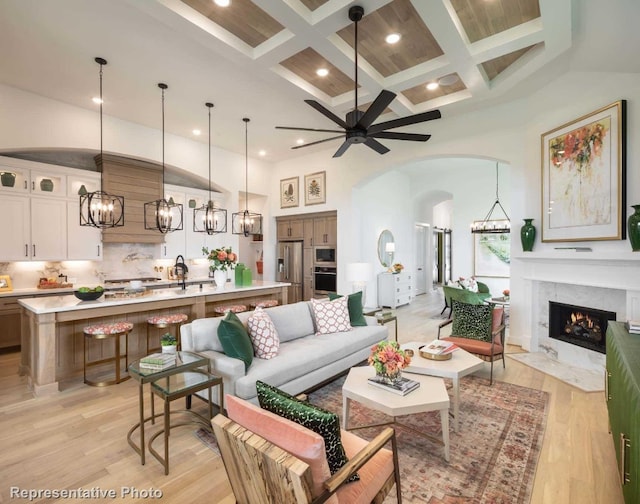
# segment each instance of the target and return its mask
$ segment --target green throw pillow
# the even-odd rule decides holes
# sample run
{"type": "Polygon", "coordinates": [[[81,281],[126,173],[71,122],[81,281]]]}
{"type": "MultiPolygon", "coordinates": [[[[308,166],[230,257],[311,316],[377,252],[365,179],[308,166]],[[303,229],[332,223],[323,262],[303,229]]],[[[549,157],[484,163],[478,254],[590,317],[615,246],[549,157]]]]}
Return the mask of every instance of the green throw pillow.
{"type": "MultiPolygon", "coordinates": [[[[327,461],[332,475],[348,462],[341,440],[341,435],[339,419],[337,415],[307,402],[301,401],[277,388],[260,381],[256,381],[256,386],[259,403],[262,408],[289,420],[293,421],[319,434],[324,438],[327,461]]],[[[348,481],[356,481],[360,479],[358,474],[354,474],[348,481]]]]}
{"type": "MultiPolygon", "coordinates": [[[[348,309],[351,326],[366,326],[367,323],[363,313],[362,298],[362,292],[360,291],[355,293],[348,295],[348,309]]],[[[329,293],[327,297],[332,301],[343,296],[336,293],[329,293]]]]}
{"type": "Polygon", "coordinates": [[[245,327],[235,313],[229,311],[221,322],[218,327],[218,337],[225,354],[230,357],[240,359],[245,363],[245,372],[252,363],[253,355],[253,349],[250,338],[245,327]]]}
{"type": "Polygon", "coordinates": [[[492,315],[492,306],[483,304],[475,305],[462,302],[452,299],[453,322],[451,335],[490,342],[491,340],[492,315]]]}

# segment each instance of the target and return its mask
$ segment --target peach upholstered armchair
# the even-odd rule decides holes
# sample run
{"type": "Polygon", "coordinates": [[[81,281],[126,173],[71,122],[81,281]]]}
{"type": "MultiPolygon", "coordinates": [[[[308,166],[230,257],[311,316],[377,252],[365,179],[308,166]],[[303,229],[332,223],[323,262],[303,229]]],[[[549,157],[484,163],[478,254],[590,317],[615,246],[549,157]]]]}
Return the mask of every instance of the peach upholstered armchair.
{"type": "Polygon", "coordinates": [[[459,347],[491,363],[490,385],[493,380],[493,362],[502,358],[503,367],[505,367],[504,350],[505,340],[504,307],[491,304],[482,304],[478,305],[466,303],[452,299],[452,318],[440,324],[438,328],[438,338],[454,343],[459,347]],[[452,323],[452,332],[450,337],[441,337],[441,329],[452,323]]]}
{"type": "Polygon", "coordinates": [[[213,418],[211,423],[237,504],[276,504],[321,503],[326,502],[334,504],[381,503],[395,484],[398,503],[402,503],[395,433],[392,428],[386,428],[369,442],[347,431],[342,431],[342,442],[349,461],[331,476],[327,462],[323,437],[307,428],[236,397],[227,396],[228,413],[235,421],[220,414],[213,418]],[[356,471],[360,481],[346,482],[356,471]],[[390,440],[392,449],[383,448],[390,440]]]}

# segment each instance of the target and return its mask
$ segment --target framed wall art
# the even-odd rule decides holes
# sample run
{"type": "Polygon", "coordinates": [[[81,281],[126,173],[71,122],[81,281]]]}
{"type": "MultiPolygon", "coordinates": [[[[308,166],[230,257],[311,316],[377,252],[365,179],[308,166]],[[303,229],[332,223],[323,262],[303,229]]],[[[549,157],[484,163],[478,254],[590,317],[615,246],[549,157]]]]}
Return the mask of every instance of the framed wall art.
{"type": "Polygon", "coordinates": [[[299,177],[291,177],[293,178],[281,179],[280,184],[280,202],[281,208],[295,207],[299,206],[299,177]]]}
{"type": "Polygon", "coordinates": [[[0,292],[8,292],[12,291],[12,284],[10,276],[6,275],[0,275],[0,292]]]}
{"type": "Polygon", "coordinates": [[[475,233],[471,235],[474,237],[474,276],[479,277],[510,277],[510,233],[475,233]]]}
{"type": "Polygon", "coordinates": [[[625,153],[626,131],[626,100],[621,100],[600,109],[545,133],[541,137],[542,177],[542,242],[605,240],[619,240],[625,238],[625,204],[626,164],[625,153]]]}
{"type": "Polygon", "coordinates": [[[326,203],[326,172],[320,172],[309,174],[304,176],[305,188],[305,205],[312,205],[326,203]]]}

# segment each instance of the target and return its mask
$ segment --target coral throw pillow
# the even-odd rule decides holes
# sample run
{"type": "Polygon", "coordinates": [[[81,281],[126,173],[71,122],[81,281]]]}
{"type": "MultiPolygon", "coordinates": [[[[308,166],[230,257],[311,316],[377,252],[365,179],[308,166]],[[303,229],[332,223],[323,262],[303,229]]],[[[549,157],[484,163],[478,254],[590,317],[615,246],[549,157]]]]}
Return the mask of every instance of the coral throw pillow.
{"type": "Polygon", "coordinates": [[[268,314],[259,306],[250,317],[247,323],[249,335],[256,357],[264,359],[271,359],[277,355],[279,348],[279,337],[276,328],[268,314]]]}
{"type": "Polygon", "coordinates": [[[315,299],[311,299],[311,304],[316,324],[316,335],[350,331],[352,328],[349,315],[348,306],[348,297],[341,297],[331,301],[319,301],[315,299]]]}

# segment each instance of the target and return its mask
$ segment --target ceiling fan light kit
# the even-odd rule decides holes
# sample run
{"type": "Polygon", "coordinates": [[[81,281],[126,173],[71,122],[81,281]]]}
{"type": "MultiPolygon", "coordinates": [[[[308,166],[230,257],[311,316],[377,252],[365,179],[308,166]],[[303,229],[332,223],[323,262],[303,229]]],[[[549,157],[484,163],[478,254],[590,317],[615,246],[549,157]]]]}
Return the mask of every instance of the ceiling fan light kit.
{"type": "Polygon", "coordinates": [[[334,154],[333,158],[342,156],[352,144],[363,144],[382,155],[390,150],[376,139],[415,141],[426,142],[431,135],[411,133],[392,132],[388,130],[432,120],[439,119],[441,115],[439,110],[434,110],[380,123],[373,124],[395,98],[397,94],[383,89],[365,112],[358,109],[358,23],[364,15],[363,7],[356,5],[349,8],[349,18],[354,24],[354,52],[355,56],[354,109],[346,114],[345,121],[339,117],[315,100],[305,100],[305,102],[343,129],[323,129],[276,126],[277,129],[334,133],[339,135],[295,146],[291,149],[298,149],[342,138],[343,143],[334,154]]]}
{"type": "Polygon", "coordinates": [[[193,219],[193,228],[195,232],[205,232],[209,235],[227,232],[227,209],[216,208],[211,195],[211,109],[214,105],[208,101],[205,105],[208,109],[209,135],[209,150],[208,165],[209,169],[208,176],[208,187],[209,193],[208,202],[202,205],[201,207],[194,210],[193,219]]]}
{"type": "MultiPolygon", "coordinates": [[[[87,192],[84,184],[81,188],[79,211],[80,213],[80,226],[93,227],[101,229],[120,227],[124,226],[124,197],[109,194],[101,190],[102,186],[102,171],[101,169],[100,189],[92,192],[87,192]]],[[[107,62],[104,58],[96,57],[94,61],[100,65],[100,94],[99,99],[93,101],[100,104],[100,157],[102,160],[103,152],[103,67],[107,62]]]]}
{"type": "Polygon", "coordinates": [[[263,216],[258,213],[249,211],[248,206],[248,126],[249,118],[243,118],[245,125],[245,210],[238,212],[232,214],[232,234],[241,235],[247,237],[251,235],[263,235],[262,226],[263,216]]]}
{"type": "Polygon", "coordinates": [[[144,203],[144,225],[146,230],[152,230],[165,234],[169,232],[180,231],[183,229],[183,205],[175,203],[172,197],[168,201],[164,195],[165,163],[165,121],[164,98],[164,93],[168,86],[162,82],[157,85],[161,89],[162,95],[162,178],[163,198],[150,202],[144,203]]]}

